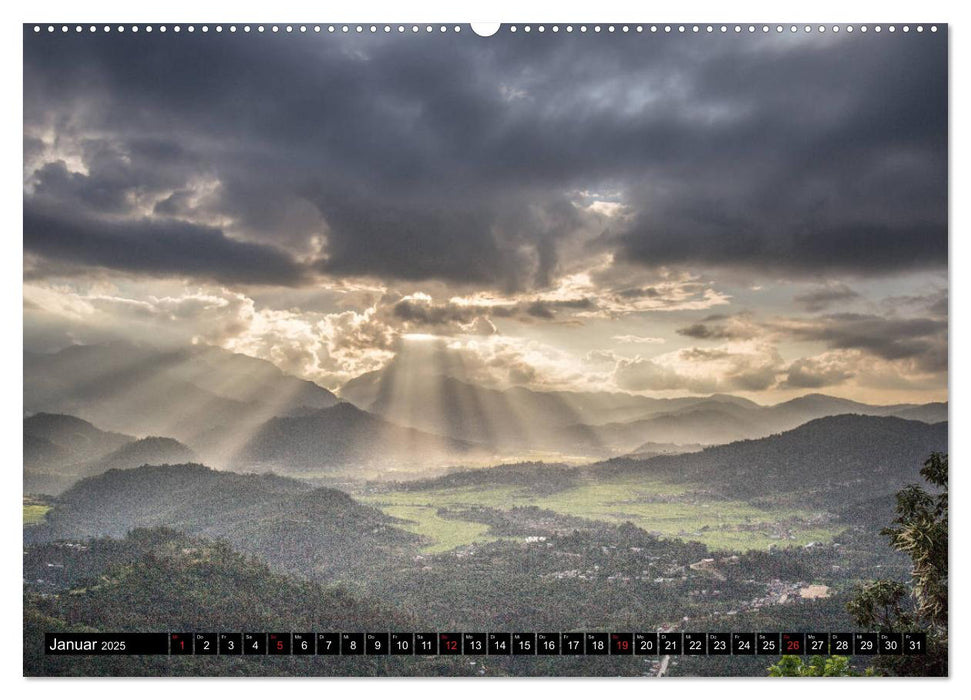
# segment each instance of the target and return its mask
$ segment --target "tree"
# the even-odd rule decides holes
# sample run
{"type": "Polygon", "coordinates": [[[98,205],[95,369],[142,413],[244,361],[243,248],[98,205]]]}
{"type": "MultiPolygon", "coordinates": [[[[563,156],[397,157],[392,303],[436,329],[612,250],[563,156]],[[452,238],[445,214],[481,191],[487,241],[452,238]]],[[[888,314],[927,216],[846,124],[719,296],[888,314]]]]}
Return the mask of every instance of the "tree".
{"type": "Polygon", "coordinates": [[[847,608],[861,627],[889,631],[918,631],[927,633],[927,654],[920,656],[882,656],[874,662],[875,670],[893,675],[947,675],[948,621],[948,455],[941,453],[932,453],[919,473],[935,489],[930,493],[919,485],[910,485],[896,495],[896,516],[891,527],[882,530],[881,534],[888,537],[892,548],[909,556],[912,563],[911,581],[909,585],[893,580],[878,580],[862,587],[847,608]]]}
{"type": "Polygon", "coordinates": [[[782,656],[779,662],[769,667],[769,677],[828,677],[837,676],[841,677],[861,675],[851,669],[849,659],[844,656],[832,656],[828,657],[814,656],[806,663],[800,656],[782,656]]]}

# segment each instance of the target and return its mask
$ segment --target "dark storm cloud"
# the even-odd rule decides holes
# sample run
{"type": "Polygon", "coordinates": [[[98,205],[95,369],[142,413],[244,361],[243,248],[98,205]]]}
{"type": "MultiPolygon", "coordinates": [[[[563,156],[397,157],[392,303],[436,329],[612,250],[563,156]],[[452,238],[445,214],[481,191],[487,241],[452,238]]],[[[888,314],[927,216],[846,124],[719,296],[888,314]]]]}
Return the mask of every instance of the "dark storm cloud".
{"type": "MultiPolygon", "coordinates": [[[[91,214],[119,214],[132,213],[138,198],[166,192],[185,183],[187,179],[204,172],[202,165],[197,159],[184,153],[177,143],[138,138],[129,139],[124,142],[108,138],[86,138],[79,141],[77,147],[87,172],[83,173],[72,171],[64,160],[48,161],[33,171],[29,181],[32,201],[51,203],[56,206],[87,210],[91,214]]],[[[29,156],[25,145],[25,158],[36,157],[42,149],[34,139],[29,156]]]]}
{"type": "Polygon", "coordinates": [[[39,212],[25,205],[24,214],[24,251],[50,259],[149,275],[191,276],[227,283],[293,285],[305,280],[305,272],[288,254],[270,246],[233,240],[217,229],[174,220],[146,219],[119,221],[100,221],[74,216],[62,216],[39,212]]]}
{"type": "Polygon", "coordinates": [[[556,318],[557,310],[593,310],[597,308],[595,302],[588,298],[526,301],[499,305],[459,304],[453,302],[435,303],[425,298],[405,298],[396,302],[391,308],[392,316],[402,321],[427,327],[444,326],[452,324],[467,324],[479,317],[514,318],[527,322],[536,318],[550,320],[556,318]]]}
{"type": "Polygon", "coordinates": [[[621,290],[617,292],[618,296],[626,299],[649,298],[656,298],[661,296],[661,293],[654,287],[647,287],[645,288],[629,288],[621,290]]]}
{"type": "Polygon", "coordinates": [[[834,364],[827,364],[811,358],[803,358],[793,362],[789,367],[787,376],[784,382],[784,386],[792,388],[809,389],[814,389],[841,384],[853,377],[853,373],[845,368],[834,364]]]}
{"type": "Polygon", "coordinates": [[[815,312],[823,310],[838,302],[844,302],[859,298],[859,294],[844,284],[839,283],[826,286],[795,296],[794,300],[808,311],[815,312]]]}
{"type": "Polygon", "coordinates": [[[490,232],[489,216],[472,211],[427,211],[419,207],[394,207],[377,199],[373,201],[335,202],[323,205],[332,234],[329,238],[328,257],[318,265],[321,271],[338,274],[371,274],[409,280],[420,280],[439,277],[478,283],[493,283],[502,273],[505,253],[490,232]]]}
{"type": "Polygon", "coordinates": [[[926,294],[892,296],[883,300],[882,304],[890,311],[898,310],[902,308],[912,309],[914,312],[939,318],[947,318],[949,310],[949,291],[945,288],[926,294]]]}
{"type": "Polygon", "coordinates": [[[787,331],[794,339],[824,342],[831,349],[850,349],[861,350],[885,360],[897,360],[914,359],[922,370],[932,372],[945,371],[947,367],[947,320],[938,318],[886,318],[865,314],[841,313],[828,315],[789,327],[787,331]]]}
{"type": "Polygon", "coordinates": [[[676,329],[676,333],[685,337],[701,340],[733,340],[750,339],[758,336],[761,332],[758,326],[752,322],[750,312],[743,312],[735,315],[719,314],[709,314],[698,322],[676,329]]]}
{"type": "Polygon", "coordinates": [[[883,273],[945,264],[947,247],[946,206],[946,58],[943,44],[929,45],[905,58],[891,53],[908,46],[851,41],[836,47],[817,45],[777,56],[770,62],[757,51],[725,62],[708,62],[697,74],[696,89],[748,107],[745,119],[703,131],[696,147],[683,151],[680,164],[691,176],[666,182],[673,191],[653,200],[621,242],[630,256],[645,263],[666,264],[683,262],[756,268],[763,266],[790,273],[818,272],[883,273]]]}
{"type": "Polygon", "coordinates": [[[532,317],[550,320],[555,317],[555,312],[546,304],[538,301],[531,304],[526,308],[526,312],[532,317]]]}
{"type": "Polygon", "coordinates": [[[413,322],[428,325],[441,325],[455,323],[468,323],[483,311],[478,307],[447,304],[436,305],[424,300],[403,299],[395,304],[392,308],[392,313],[395,317],[404,321],[413,322]]]}
{"type": "Polygon", "coordinates": [[[702,323],[696,323],[676,330],[677,334],[687,337],[697,339],[733,339],[750,337],[750,334],[741,332],[737,330],[721,326],[702,323]]]}
{"type": "MultiPolygon", "coordinates": [[[[142,227],[134,201],[163,216],[190,219],[175,238],[188,245],[197,231],[208,265],[185,258],[185,274],[212,273],[212,251],[233,241],[199,222],[230,220],[226,232],[304,252],[315,235],[327,240],[315,269],[333,275],[369,274],[412,280],[436,278],[513,290],[550,284],[562,263],[561,243],[582,236],[624,260],[649,265],[728,266],[798,275],[840,271],[878,274],[946,264],[946,35],[760,36],[533,35],[355,36],[219,34],[37,35],[25,33],[24,103],[27,157],[38,158],[38,134],[55,132],[59,142],[91,142],[80,150],[87,176],[51,160],[38,165],[27,200],[85,209],[91,235],[58,246],[61,255],[112,266],[93,223],[122,215],[142,227]],[[623,221],[590,219],[576,205],[578,191],[600,191],[629,208],[623,221]],[[199,179],[218,183],[199,198],[199,179]]],[[[140,252],[136,269],[165,270],[182,265],[164,244],[140,252]]],[[[265,278],[299,273],[279,252],[265,278]]],[[[55,248],[49,242],[30,246],[42,254],[55,248]]]]}
{"type": "Polygon", "coordinates": [[[948,294],[945,292],[937,297],[928,307],[928,312],[935,316],[942,317],[947,317],[949,312],[949,305],[948,294]]]}

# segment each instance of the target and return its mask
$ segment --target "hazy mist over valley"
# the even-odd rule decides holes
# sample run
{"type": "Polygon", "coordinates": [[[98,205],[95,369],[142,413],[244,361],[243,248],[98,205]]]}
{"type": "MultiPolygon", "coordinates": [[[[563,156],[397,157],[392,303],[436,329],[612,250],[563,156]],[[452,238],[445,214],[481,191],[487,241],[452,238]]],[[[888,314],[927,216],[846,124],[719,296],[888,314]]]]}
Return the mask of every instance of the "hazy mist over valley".
{"type": "Polygon", "coordinates": [[[729,395],[664,398],[614,392],[543,392],[518,388],[499,390],[478,386],[429,360],[448,351],[433,341],[423,341],[411,360],[418,366],[403,377],[394,362],[387,369],[351,380],[336,395],[314,383],[285,374],[270,363],[205,345],[166,351],[120,342],[97,346],[73,346],[52,355],[25,355],[25,471],[29,479],[60,478],[63,483],[113,468],[200,461],[222,470],[267,471],[321,479],[418,478],[427,470],[541,460],[577,464],[624,456],[638,457],[697,452],[705,447],[778,434],[822,417],[849,414],[898,417],[930,424],[947,421],[947,403],[871,405],[814,393],[769,406],[729,395]]]}

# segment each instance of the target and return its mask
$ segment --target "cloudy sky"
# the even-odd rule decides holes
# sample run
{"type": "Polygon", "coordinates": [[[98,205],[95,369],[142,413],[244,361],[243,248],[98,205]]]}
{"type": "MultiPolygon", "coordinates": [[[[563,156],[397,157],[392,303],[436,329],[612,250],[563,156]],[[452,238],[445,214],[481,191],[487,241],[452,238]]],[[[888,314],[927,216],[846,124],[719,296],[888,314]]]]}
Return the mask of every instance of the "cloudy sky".
{"type": "Polygon", "coordinates": [[[43,352],[119,338],[159,344],[207,343],[264,358],[332,389],[422,343],[444,342],[471,377],[489,386],[630,391],[662,396],[732,392],[767,403],[814,391],[874,402],[947,399],[947,40],[944,32],[737,35],[509,33],[483,39],[466,30],[458,34],[145,34],[24,34],[24,349],[43,352]]]}

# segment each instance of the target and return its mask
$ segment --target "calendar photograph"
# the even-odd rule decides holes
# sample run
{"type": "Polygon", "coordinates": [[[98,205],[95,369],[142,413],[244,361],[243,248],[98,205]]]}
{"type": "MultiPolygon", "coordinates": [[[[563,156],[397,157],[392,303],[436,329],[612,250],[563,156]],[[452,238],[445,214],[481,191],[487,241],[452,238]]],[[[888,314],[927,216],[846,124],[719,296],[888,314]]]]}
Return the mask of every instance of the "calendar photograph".
{"type": "Polygon", "coordinates": [[[949,65],[947,24],[500,24],[223,24],[27,24],[23,25],[23,676],[604,677],[948,676],[949,65]]]}

